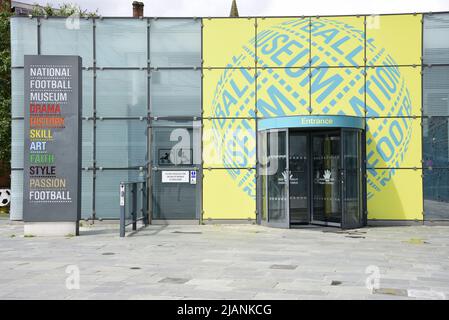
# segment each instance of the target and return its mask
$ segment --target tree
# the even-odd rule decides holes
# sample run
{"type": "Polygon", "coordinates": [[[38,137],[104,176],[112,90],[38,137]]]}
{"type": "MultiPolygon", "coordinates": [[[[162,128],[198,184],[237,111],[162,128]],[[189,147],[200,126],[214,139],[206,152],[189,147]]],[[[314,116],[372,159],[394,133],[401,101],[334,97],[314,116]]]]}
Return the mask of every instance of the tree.
{"type": "MultiPolygon", "coordinates": [[[[11,15],[11,9],[10,0],[0,1],[0,170],[2,170],[1,163],[8,173],[11,155],[11,71],[10,26],[9,19],[11,15]]],[[[44,6],[34,5],[32,15],[37,16],[67,16],[78,15],[81,17],[93,17],[98,16],[98,9],[94,12],[90,12],[83,10],[78,6],[70,3],[61,4],[57,10],[48,4],[44,6]]],[[[6,172],[0,172],[1,176],[6,172]]]]}
{"type": "MultiPolygon", "coordinates": [[[[10,134],[11,126],[11,106],[10,108],[11,100],[11,73],[10,68],[11,64],[10,53],[10,35],[9,18],[11,14],[9,1],[3,1],[0,6],[0,163],[3,164],[0,168],[0,170],[5,169],[9,172],[9,167],[11,151],[11,138],[10,134]]],[[[5,174],[5,172],[0,172],[1,176],[5,174]]]]}
{"type": "Polygon", "coordinates": [[[68,3],[65,3],[60,5],[58,9],[54,8],[49,4],[42,6],[35,4],[32,11],[32,16],[59,16],[66,17],[74,15],[78,15],[81,17],[98,17],[98,9],[94,12],[89,12],[86,10],[81,9],[81,7],[77,5],[68,3]]]}

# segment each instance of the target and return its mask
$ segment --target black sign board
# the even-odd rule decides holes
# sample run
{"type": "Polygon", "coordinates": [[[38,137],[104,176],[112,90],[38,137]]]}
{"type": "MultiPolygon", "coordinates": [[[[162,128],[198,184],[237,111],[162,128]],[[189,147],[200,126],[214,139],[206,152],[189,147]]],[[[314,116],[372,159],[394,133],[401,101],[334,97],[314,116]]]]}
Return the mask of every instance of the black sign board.
{"type": "Polygon", "coordinates": [[[24,91],[25,110],[24,117],[24,159],[23,216],[25,222],[77,222],[80,218],[81,196],[81,136],[82,82],[81,58],[77,56],[25,56],[24,77],[25,82],[24,91]]]}

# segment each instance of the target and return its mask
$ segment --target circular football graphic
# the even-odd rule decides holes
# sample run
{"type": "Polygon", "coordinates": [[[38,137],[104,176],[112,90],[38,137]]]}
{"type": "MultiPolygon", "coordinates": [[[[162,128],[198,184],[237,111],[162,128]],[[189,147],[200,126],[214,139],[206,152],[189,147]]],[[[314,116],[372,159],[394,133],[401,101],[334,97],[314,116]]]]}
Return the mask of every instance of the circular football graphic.
{"type": "Polygon", "coordinates": [[[0,189],[0,205],[1,207],[9,205],[11,200],[11,193],[9,189],[0,189]]]}
{"type": "MultiPolygon", "coordinates": [[[[255,117],[253,101],[257,101],[258,117],[276,117],[290,115],[304,115],[308,114],[366,116],[367,146],[367,170],[368,200],[377,194],[391,179],[396,170],[374,169],[379,168],[397,167],[402,164],[409,146],[412,130],[412,107],[406,81],[392,56],[383,47],[376,45],[376,39],[367,39],[365,51],[372,57],[365,68],[363,63],[365,42],[364,31],[339,20],[330,18],[320,18],[312,22],[310,28],[312,39],[309,43],[309,19],[285,19],[280,23],[258,30],[257,39],[257,50],[258,68],[256,77],[253,69],[249,70],[244,68],[224,70],[217,85],[212,105],[213,115],[219,117],[228,114],[232,117],[239,117],[246,110],[250,110],[249,115],[255,117]],[[228,96],[230,92],[235,92],[235,84],[233,80],[236,75],[248,81],[248,90],[241,91],[241,95],[228,96]],[[352,66],[344,69],[345,74],[339,74],[337,68],[343,66],[352,66]],[[309,68],[309,55],[314,68],[309,68]],[[310,91],[311,102],[309,107],[308,95],[310,91]],[[371,67],[369,66],[388,66],[392,67],[371,67]],[[380,115],[383,118],[371,119],[380,115]],[[394,116],[399,118],[386,119],[394,116]]],[[[255,152],[255,143],[254,120],[244,119],[213,119],[212,128],[216,145],[220,145],[230,137],[233,148],[225,148],[221,160],[231,176],[243,191],[249,196],[255,198],[255,177],[247,170],[234,169],[254,166],[255,152]]],[[[256,41],[253,37],[243,47],[240,55],[234,56],[229,65],[235,68],[251,65],[256,58],[254,50],[256,41]]]]}

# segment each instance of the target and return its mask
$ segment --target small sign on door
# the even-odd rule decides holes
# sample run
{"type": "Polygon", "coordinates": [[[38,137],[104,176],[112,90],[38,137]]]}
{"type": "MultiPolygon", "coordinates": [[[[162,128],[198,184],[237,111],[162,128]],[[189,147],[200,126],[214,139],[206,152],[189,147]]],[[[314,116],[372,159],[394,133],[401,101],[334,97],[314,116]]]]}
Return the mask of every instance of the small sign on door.
{"type": "Polygon", "coordinates": [[[196,184],[197,182],[197,172],[195,171],[190,171],[190,184],[196,184]]]}
{"type": "Polygon", "coordinates": [[[189,181],[189,171],[162,171],[162,183],[188,183],[189,181]]]}

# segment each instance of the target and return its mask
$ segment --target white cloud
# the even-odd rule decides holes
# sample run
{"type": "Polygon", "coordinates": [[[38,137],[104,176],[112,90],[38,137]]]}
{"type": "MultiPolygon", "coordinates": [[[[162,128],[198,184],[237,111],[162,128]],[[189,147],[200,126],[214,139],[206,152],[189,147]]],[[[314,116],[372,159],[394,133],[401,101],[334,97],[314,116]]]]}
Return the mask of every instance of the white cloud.
{"type": "MultiPolygon", "coordinates": [[[[449,11],[449,0],[443,0],[359,0],[312,0],[308,1],[292,0],[237,0],[239,12],[241,16],[265,16],[286,15],[291,16],[337,14],[363,14],[386,13],[406,13],[435,11],[449,11]]],[[[232,0],[142,0],[145,4],[145,16],[205,16],[229,16],[232,0]]],[[[79,4],[83,9],[94,10],[98,8],[101,15],[106,16],[132,16],[132,0],[67,0],[67,2],[79,4]]],[[[57,2],[53,0],[23,0],[21,2],[46,4],[48,1],[54,5],[65,1],[57,2]]]]}

